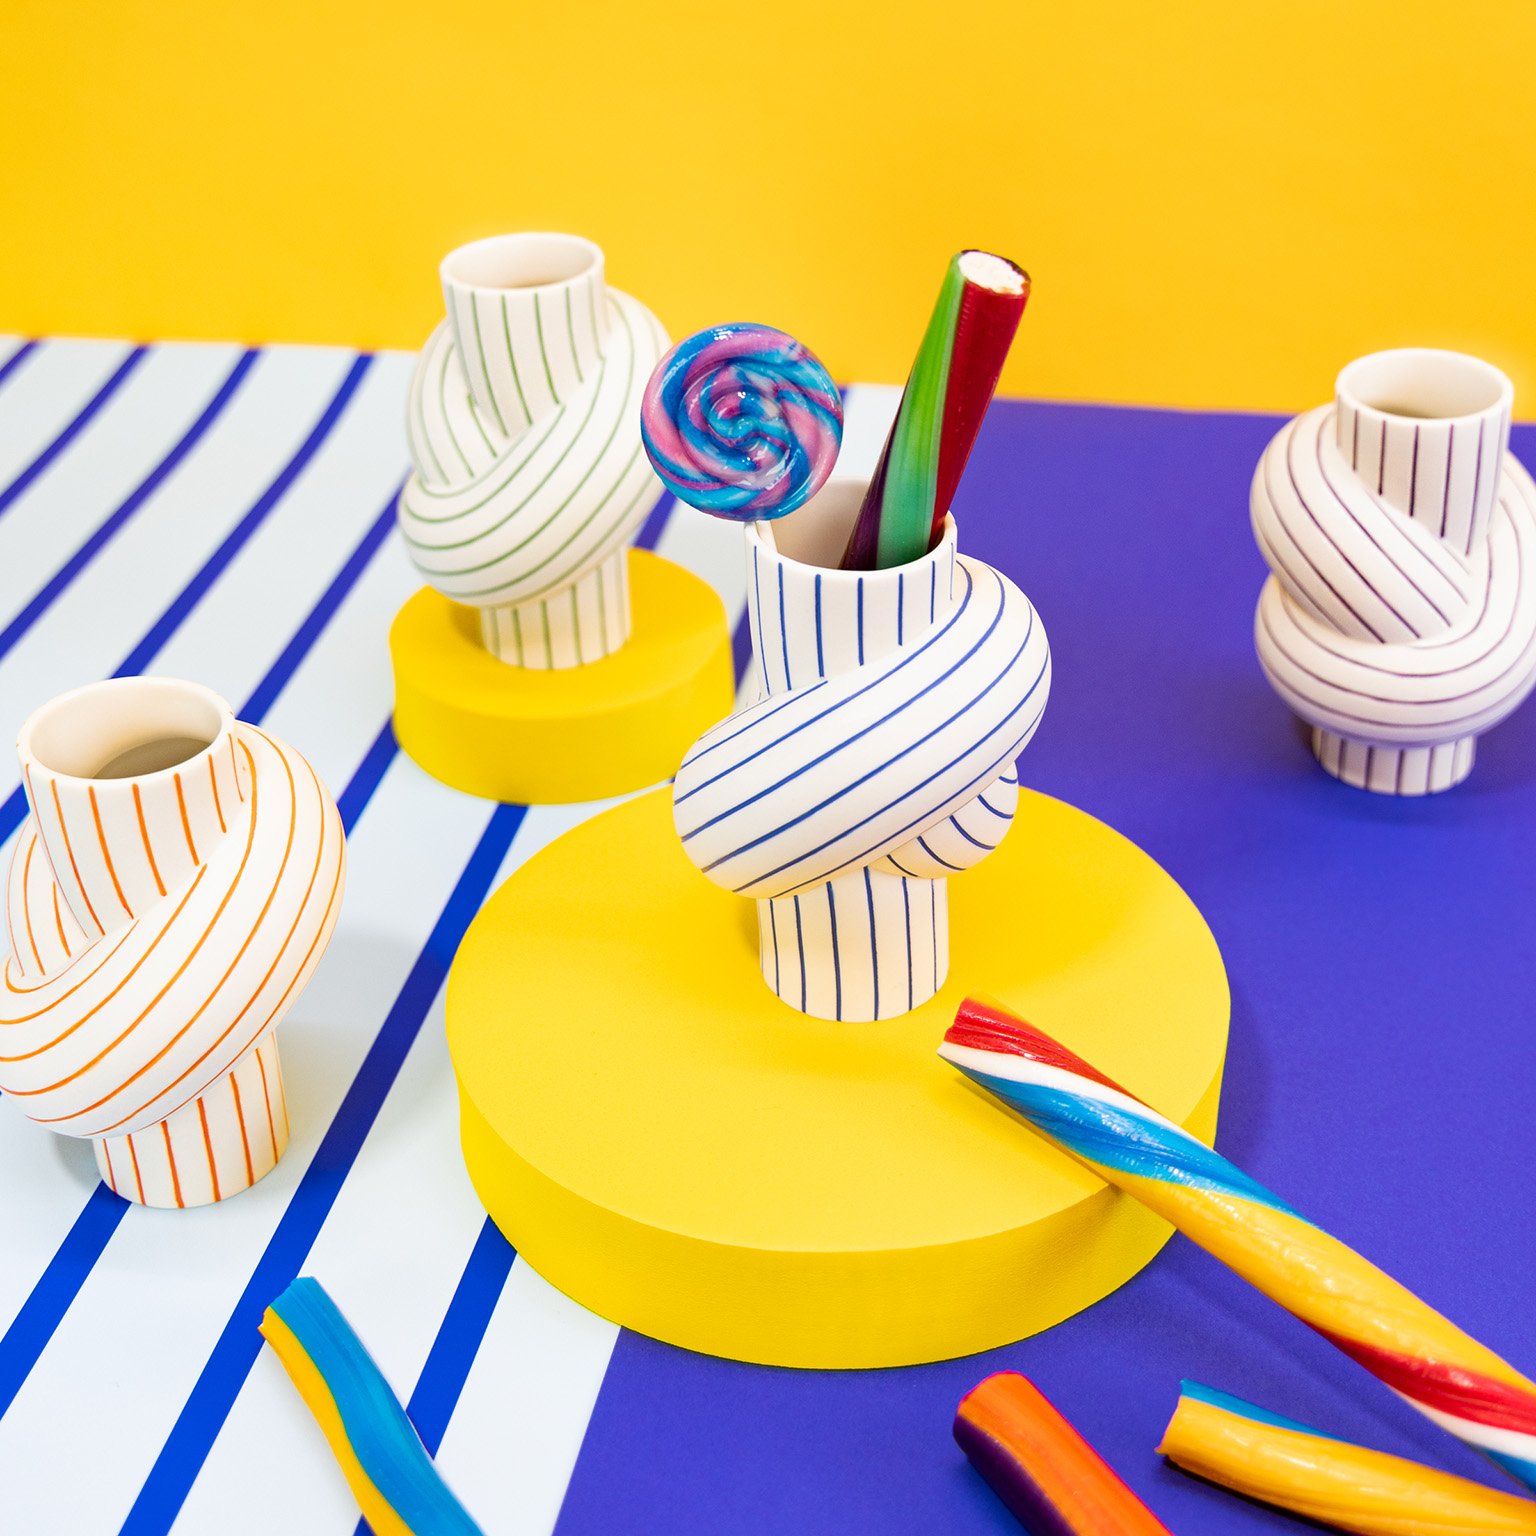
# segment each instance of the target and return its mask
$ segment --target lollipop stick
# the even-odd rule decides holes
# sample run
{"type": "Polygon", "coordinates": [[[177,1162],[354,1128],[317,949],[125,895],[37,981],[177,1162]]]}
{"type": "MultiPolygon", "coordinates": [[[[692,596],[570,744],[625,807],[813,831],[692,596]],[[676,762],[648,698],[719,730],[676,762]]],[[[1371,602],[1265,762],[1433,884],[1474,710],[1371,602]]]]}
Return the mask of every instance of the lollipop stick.
{"type": "Polygon", "coordinates": [[[1455,1532],[1467,1536],[1503,1533],[1536,1536],[1536,1503],[1410,1461],[1345,1442],[1200,1384],[1187,1381],[1158,1451],[1185,1471],[1250,1498],[1359,1536],[1404,1536],[1411,1532],[1455,1532]]]}
{"type": "Polygon", "coordinates": [[[1114,1186],[1129,1193],[1338,1347],[1429,1418],[1483,1452],[1528,1488],[1536,1488],[1536,1385],[1341,1242],[1322,1231],[1230,1163],[1047,1035],[996,1005],[967,998],[939,1050],[942,1056],[1028,1121],[1030,1125],[1114,1186]]]}

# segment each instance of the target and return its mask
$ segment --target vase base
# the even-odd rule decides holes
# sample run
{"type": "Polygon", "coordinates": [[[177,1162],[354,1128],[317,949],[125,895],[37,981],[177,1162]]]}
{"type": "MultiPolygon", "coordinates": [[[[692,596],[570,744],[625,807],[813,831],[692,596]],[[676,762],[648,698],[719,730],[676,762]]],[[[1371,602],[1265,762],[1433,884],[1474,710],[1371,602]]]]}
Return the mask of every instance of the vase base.
{"type": "Polygon", "coordinates": [[[693,739],[730,711],[734,698],[731,640],[723,605],[710,586],[686,570],[646,551],[629,551],[633,636],[620,650],[588,665],[550,670],[512,666],[493,655],[481,643],[478,610],[454,603],[429,587],[419,591],[402,607],[390,629],[390,645],[396,687],[395,728],[402,749],[435,778],[465,792],[514,803],[568,803],[605,797],[652,785],[672,775],[693,739]]]}
{"type": "Polygon", "coordinates": [[[1171,1229],[1000,1113],[935,1054],[965,992],[992,992],[1081,1050],[1201,1137],[1213,1135],[1230,1010],[1225,973],[1213,937],[1188,897],[1145,853],[1089,815],[1039,794],[1023,794],[1013,832],[985,863],[951,882],[952,944],[949,980],[931,1001],[896,1019],[860,1025],[815,1019],[779,1002],[761,978],[754,904],[716,888],[689,864],[673,828],[669,791],[662,789],[602,813],[538,853],[491,898],[467,933],[449,976],[448,1038],[460,1089],[462,1146],[473,1183],[494,1220],[538,1272],[585,1306],[623,1325],[694,1350],[761,1363],[822,1369],[894,1366],[964,1355],[1033,1334],[1092,1304],[1142,1269],[1171,1229]]]}
{"type": "Polygon", "coordinates": [[[1468,737],[1430,747],[1398,747],[1367,744],[1314,727],[1311,733],[1312,749],[1321,766],[1332,776],[1349,785],[1375,793],[1405,797],[1413,797],[1442,792],[1462,782],[1470,774],[1475,761],[1476,737],[1468,737]]]}
{"type": "Polygon", "coordinates": [[[99,1175],[113,1192],[136,1204],[160,1208],[188,1208],[220,1202],[251,1187],[275,1167],[287,1145],[291,1131],[275,1031],[269,1031],[237,1060],[232,1070],[164,1120],[128,1135],[97,1138],[93,1143],[99,1175]]]}

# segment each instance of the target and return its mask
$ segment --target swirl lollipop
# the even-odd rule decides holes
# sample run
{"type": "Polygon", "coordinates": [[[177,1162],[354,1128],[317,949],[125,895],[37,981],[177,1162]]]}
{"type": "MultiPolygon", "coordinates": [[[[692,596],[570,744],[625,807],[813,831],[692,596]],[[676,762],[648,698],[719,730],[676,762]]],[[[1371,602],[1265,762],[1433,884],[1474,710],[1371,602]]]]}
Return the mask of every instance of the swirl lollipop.
{"type": "Polygon", "coordinates": [[[648,382],[641,405],[641,438],[655,472],[678,498],[707,513],[739,521],[778,518],[795,510],[819,490],[832,470],[841,443],[842,409],[836,387],[818,359],[796,339],[767,326],[742,323],[712,327],[684,339],[663,357],[648,382]]]}

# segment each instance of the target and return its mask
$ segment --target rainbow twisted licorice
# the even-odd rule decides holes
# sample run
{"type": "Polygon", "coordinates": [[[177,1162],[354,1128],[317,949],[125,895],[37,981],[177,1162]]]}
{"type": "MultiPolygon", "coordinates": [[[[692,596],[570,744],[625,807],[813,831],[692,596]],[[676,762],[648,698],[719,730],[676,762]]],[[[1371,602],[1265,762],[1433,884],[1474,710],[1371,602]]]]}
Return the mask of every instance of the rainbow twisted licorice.
{"type": "Polygon", "coordinates": [[[802,344],[781,331],[752,323],[711,327],[681,341],[660,360],[644,392],[641,411],[642,440],[654,470],[678,498],[713,515],[745,521],[784,516],[803,504],[822,486],[834,465],[841,442],[842,410],[837,390],[822,364],[802,344]]]}
{"type": "Polygon", "coordinates": [[[1360,1536],[1422,1536],[1429,1531],[1470,1536],[1536,1536],[1536,1504],[1407,1460],[1354,1445],[1197,1383],[1185,1382],[1159,1451],[1184,1470],[1243,1495],[1360,1536]]]}
{"type": "Polygon", "coordinates": [[[966,1000],[939,1053],[1108,1182],[1128,1192],[1349,1355],[1426,1416],[1492,1458],[1526,1487],[1536,1488],[1536,1385],[1342,1243],[1323,1232],[1223,1158],[1046,1035],[995,1005],[966,1000]]]}
{"type": "Polygon", "coordinates": [[[1006,258],[970,249],[951,260],[886,444],[852,529],[842,563],[844,569],[887,569],[912,561],[937,544],[954,495],[994,393],[1029,294],[1029,275],[1006,258]]]}

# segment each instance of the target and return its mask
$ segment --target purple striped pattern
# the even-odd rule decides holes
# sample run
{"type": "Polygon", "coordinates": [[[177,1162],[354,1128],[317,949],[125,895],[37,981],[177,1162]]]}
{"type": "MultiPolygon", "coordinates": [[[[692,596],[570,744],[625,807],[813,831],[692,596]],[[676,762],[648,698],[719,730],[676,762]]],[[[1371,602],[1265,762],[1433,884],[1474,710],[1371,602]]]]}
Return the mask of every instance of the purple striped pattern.
{"type": "Polygon", "coordinates": [[[1253,478],[1251,508],[1255,538],[1272,572],[1257,608],[1255,645],[1275,691],[1312,727],[1313,748],[1324,769],[1347,783],[1386,794],[1413,795],[1447,789],[1471,772],[1477,736],[1507,716],[1536,683],[1536,597],[1531,572],[1536,553],[1536,484],[1505,448],[1510,423],[1507,397],[1472,415],[1452,418],[1386,414],[1341,389],[1339,399],[1288,422],[1267,447],[1253,478]]]}

